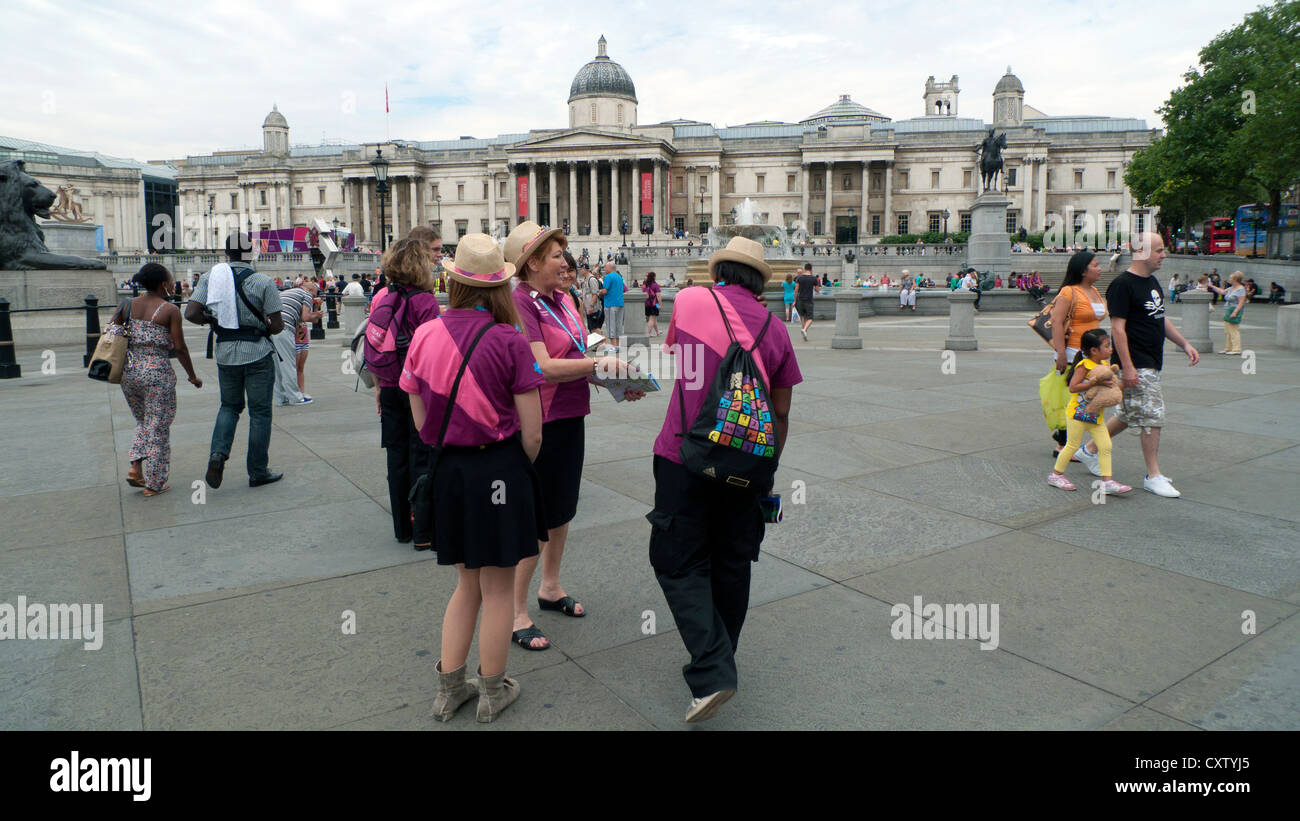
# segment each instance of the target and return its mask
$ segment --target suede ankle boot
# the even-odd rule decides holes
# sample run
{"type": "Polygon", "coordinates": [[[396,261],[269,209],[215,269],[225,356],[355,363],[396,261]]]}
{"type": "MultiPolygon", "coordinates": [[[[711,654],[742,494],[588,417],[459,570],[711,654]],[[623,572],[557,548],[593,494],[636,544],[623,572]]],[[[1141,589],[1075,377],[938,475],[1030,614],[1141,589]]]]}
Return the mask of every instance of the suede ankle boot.
{"type": "Polygon", "coordinates": [[[505,672],[491,676],[484,676],[479,668],[478,688],[479,698],[477,712],[477,722],[488,723],[493,721],[511,704],[519,697],[520,689],[518,682],[506,677],[505,672]]]}
{"type": "Polygon", "coordinates": [[[465,676],[467,667],[463,664],[457,670],[450,672],[443,672],[440,659],[435,667],[438,677],[438,691],[433,708],[433,717],[442,722],[449,721],[461,706],[478,694],[478,681],[472,678],[467,680],[465,676]]]}

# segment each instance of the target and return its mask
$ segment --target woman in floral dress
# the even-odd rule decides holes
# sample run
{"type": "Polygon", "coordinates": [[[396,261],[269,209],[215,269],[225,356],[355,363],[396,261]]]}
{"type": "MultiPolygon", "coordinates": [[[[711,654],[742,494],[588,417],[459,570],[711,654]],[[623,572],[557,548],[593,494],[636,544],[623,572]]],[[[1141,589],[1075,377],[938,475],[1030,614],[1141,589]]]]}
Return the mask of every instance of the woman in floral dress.
{"type": "Polygon", "coordinates": [[[180,309],[166,299],[174,287],[171,273],[161,264],[148,263],[133,278],[144,293],[130,301],[129,316],[124,316],[120,306],[106,333],[127,336],[128,349],[120,386],[136,420],[134,438],[129,451],[130,467],[126,481],[133,487],[142,487],[144,497],[155,496],[170,489],[166,484],[170,468],[170,426],[176,414],[176,377],[169,359],[172,350],[185,369],[190,383],[201,389],[203,383],[196,375],[182,331],[180,309]]]}

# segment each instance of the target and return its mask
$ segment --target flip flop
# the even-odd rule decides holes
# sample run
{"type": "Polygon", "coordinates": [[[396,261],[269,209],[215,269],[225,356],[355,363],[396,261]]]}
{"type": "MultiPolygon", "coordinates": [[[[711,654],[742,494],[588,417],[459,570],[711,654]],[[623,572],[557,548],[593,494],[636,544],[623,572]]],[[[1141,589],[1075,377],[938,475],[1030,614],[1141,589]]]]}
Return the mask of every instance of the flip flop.
{"type": "Polygon", "coordinates": [[[576,613],[576,607],[579,603],[570,596],[566,596],[556,601],[548,601],[539,597],[538,599],[539,609],[549,611],[557,611],[574,618],[582,618],[586,616],[585,608],[583,613],[576,613]]]}
{"type": "Polygon", "coordinates": [[[143,476],[128,473],[126,479],[127,484],[132,487],[142,488],[145,487],[143,476]]]}
{"type": "Polygon", "coordinates": [[[166,486],[160,490],[155,491],[145,488],[142,492],[143,497],[151,497],[163,494],[171,489],[170,486],[166,486]]]}
{"type": "Polygon", "coordinates": [[[539,630],[535,624],[520,630],[513,631],[512,636],[512,640],[517,644],[527,650],[534,651],[542,651],[550,648],[549,639],[539,630]],[[538,638],[547,639],[547,644],[540,647],[536,647],[532,646],[532,641],[538,638]]]}

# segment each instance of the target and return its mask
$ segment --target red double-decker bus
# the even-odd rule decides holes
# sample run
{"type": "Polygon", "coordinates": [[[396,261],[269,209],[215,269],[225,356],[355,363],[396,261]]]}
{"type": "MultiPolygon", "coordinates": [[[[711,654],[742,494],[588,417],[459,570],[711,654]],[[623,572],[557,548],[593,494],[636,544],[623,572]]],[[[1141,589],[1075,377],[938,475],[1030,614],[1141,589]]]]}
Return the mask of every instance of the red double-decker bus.
{"type": "Polygon", "coordinates": [[[1202,253],[1209,254],[1227,253],[1231,254],[1235,252],[1235,241],[1234,218],[1230,217],[1218,217],[1207,220],[1203,223],[1200,245],[1202,253]]]}

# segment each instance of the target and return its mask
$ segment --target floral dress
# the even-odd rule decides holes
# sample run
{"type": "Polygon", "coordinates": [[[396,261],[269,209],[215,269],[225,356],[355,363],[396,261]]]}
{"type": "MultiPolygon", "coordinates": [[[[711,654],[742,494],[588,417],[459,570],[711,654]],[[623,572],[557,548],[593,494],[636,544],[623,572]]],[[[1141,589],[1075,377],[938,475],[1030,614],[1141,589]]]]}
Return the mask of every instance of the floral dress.
{"type": "Polygon", "coordinates": [[[115,325],[109,327],[108,334],[125,335],[128,339],[128,348],[121,383],[125,398],[136,420],[134,436],[128,457],[132,462],[142,459],[145,488],[156,492],[164,489],[170,470],[170,430],[177,408],[176,390],[177,379],[169,358],[173,343],[168,329],[153,322],[165,304],[159,307],[150,320],[127,319],[128,329],[115,325]]]}

